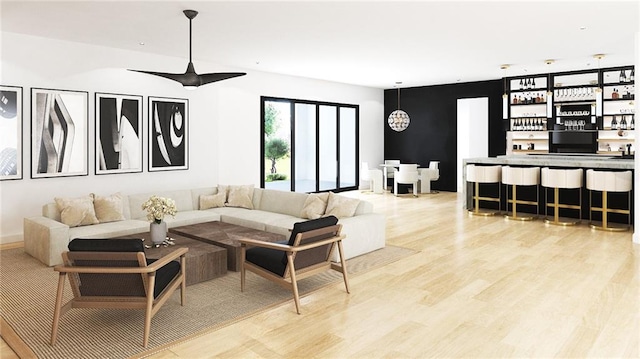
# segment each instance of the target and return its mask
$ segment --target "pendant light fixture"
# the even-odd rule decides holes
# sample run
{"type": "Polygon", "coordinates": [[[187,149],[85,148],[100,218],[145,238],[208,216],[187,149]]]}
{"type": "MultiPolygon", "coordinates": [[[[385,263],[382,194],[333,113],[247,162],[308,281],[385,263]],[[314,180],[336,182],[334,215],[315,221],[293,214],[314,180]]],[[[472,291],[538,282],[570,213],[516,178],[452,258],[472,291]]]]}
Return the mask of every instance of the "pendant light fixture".
{"type": "Polygon", "coordinates": [[[592,123],[595,124],[597,118],[602,119],[603,99],[603,91],[600,80],[601,78],[603,83],[605,79],[602,79],[600,72],[601,71],[600,66],[600,60],[606,56],[603,54],[596,54],[592,56],[598,60],[598,86],[595,90],[595,99],[596,101],[594,105],[592,105],[592,110],[595,106],[595,116],[592,117],[592,123]]]}
{"type": "Polygon", "coordinates": [[[553,88],[554,86],[552,82],[552,78],[550,68],[550,66],[556,61],[552,59],[548,59],[544,61],[548,68],[547,81],[547,89],[546,96],[547,94],[546,103],[546,115],[548,119],[549,122],[552,117],[552,106],[553,92],[553,88]]]}
{"type": "Polygon", "coordinates": [[[400,86],[403,82],[396,82],[396,86],[398,89],[398,98],[397,103],[398,109],[394,111],[389,115],[388,120],[388,124],[393,131],[401,132],[405,130],[409,126],[410,118],[408,114],[404,111],[400,109],[400,86]]]}
{"type": "MultiPolygon", "coordinates": [[[[508,113],[508,107],[509,101],[507,91],[508,91],[507,80],[507,69],[511,66],[507,64],[504,64],[499,67],[503,70],[504,74],[503,79],[503,93],[502,97],[503,101],[503,120],[507,120],[509,118],[508,113]]],[[[521,78],[520,83],[522,86],[522,80],[521,78]]]]}

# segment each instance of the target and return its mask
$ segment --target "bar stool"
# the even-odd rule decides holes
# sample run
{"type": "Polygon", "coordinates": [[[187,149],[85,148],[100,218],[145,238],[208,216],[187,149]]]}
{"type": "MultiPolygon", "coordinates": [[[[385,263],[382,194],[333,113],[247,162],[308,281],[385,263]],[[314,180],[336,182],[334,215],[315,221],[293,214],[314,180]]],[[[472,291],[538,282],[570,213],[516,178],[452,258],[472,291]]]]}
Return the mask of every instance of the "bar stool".
{"type": "Polygon", "coordinates": [[[498,165],[494,166],[477,166],[472,164],[466,165],[466,182],[474,182],[474,192],[473,194],[474,206],[473,210],[468,212],[474,215],[489,216],[499,214],[501,210],[501,187],[500,183],[502,166],[498,165]],[[498,197],[489,197],[480,195],[480,183],[492,183],[498,185],[498,197]],[[480,210],[479,205],[479,201],[485,201],[498,202],[498,211],[492,211],[480,210]]]}
{"type": "Polygon", "coordinates": [[[545,166],[541,171],[541,184],[545,189],[545,223],[560,225],[574,225],[581,222],[582,214],[582,195],[583,169],[551,169],[545,166]],[[560,193],[560,189],[577,189],[579,193],[579,200],[578,204],[574,204],[560,203],[559,197],[560,193]],[[579,210],[578,220],[559,217],[559,208],[579,210]],[[548,203],[547,189],[553,188],[554,192],[554,199],[553,203],[548,203]],[[554,211],[553,221],[548,218],[548,207],[553,207],[554,211]]]}
{"type": "Polygon", "coordinates": [[[625,231],[629,229],[631,225],[631,217],[630,213],[631,201],[632,179],[632,171],[615,172],[611,171],[597,171],[589,169],[586,174],[586,187],[590,190],[589,197],[589,204],[590,208],[589,219],[591,228],[612,231],[625,231]],[[628,192],[628,204],[627,209],[613,209],[608,207],[608,192],[628,192]],[[627,226],[622,226],[618,224],[612,224],[608,222],[608,213],[614,213],[627,214],[629,222],[627,226]],[[602,207],[594,207],[592,203],[592,191],[598,191],[602,192],[602,207]],[[602,213],[602,224],[599,226],[592,223],[592,211],[597,211],[602,213]]]}
{"type": "Polygon", "coordinates": [[[502,183],[506,185],[511,185],[512,199],[509,199],[509,194],[507,191],[507,212],[509,203],[512,203],[512,214],[504,216],[508,219],[526,221],[536,218],[532,215],[517,215],[517,205],[536,205],[536,216],[539,215],[539,190],[538,186],[540,183],[540,167],[518,167],[502,166],[502,183]],[[522,200],[517,198],[517,186],[536,186],[536,201],[522,200]]]}

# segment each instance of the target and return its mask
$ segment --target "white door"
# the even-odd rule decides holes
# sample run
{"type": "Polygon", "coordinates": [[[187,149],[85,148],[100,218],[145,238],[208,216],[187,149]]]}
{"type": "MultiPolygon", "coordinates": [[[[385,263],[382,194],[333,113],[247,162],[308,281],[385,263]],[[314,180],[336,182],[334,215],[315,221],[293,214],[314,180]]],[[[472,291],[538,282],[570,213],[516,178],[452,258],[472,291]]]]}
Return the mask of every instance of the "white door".
{"type": "Polygon", "coordinates": [[[488,97],[479,98],[457,99],[457,167],[458,171],[457,182],[457,192],[463,192],[462,163],[462,159],[469,158],[488,157],[488,97]]]}

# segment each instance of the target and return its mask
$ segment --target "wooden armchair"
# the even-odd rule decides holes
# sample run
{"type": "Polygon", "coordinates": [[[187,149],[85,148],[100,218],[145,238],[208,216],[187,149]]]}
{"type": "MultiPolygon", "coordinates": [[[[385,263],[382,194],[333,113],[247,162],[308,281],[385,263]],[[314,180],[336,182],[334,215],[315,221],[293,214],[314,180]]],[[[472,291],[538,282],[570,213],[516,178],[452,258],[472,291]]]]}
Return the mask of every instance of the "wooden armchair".
{"type": "Polygon", "coordinates": [[[246,269],[276,283],[292,291],[296,307],[296,312],[300,315],[300,302],[297,281],[315,274],[331,269],[341,272],[343,277],[346,290],[349,294],[349,289],[346,266],[343,254],[342,240],[346,237],[340,234],[343,225],[337,224],[338,219],[333,216],[327,217],[295,224],[288,242],[273,243],[248,239],[240,239],[241,245],[241,291],[245,290],[245,283],[246,269]],[[340,265],[331,262],[330,258],[336,245],[339,251],[340,265]]]}
{"type": "Polygon", "coordinates": [[[146,260],[142,239],[81,239],[72,241],[69,246],[70,251],[62,254],[64,264],[53,267],[59,274],[59,278],[51,337],[51,346],[55,345],[60,317],[72,308],[105,308],[128,309],[145,309],[145,316],[143,346],[147,346],[149,338],[151,319],[176,289],[181,288],[181,305],[185,304],[185,258],[188,248],[180,248],[157,260],[146,260]],[[74,298],[62,306],[65,282],[67,275],[74,298]]]}

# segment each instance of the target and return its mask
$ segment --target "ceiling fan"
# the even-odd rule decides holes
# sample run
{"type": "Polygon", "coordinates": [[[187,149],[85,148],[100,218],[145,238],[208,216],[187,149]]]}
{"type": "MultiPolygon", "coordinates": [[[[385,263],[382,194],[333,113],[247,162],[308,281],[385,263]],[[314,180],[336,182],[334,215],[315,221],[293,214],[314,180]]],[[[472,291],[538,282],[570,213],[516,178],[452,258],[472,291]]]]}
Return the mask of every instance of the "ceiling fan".
{"type": "Polygon", "coordinates": [[[194,89],[202,85],[246,75],[244,72],[231,72],[199,74],[196,73],[192,61],[192,28],[191,24],[193,19],[197,16],[198,12],[194,10],[184,10],[183,12],[189,20],[189,62],[185,73],[183,74],[167,73],[128,69],[132,71],[149,74],[166,78],[179,82],[183,85],[185,89],[194,89]]]}

